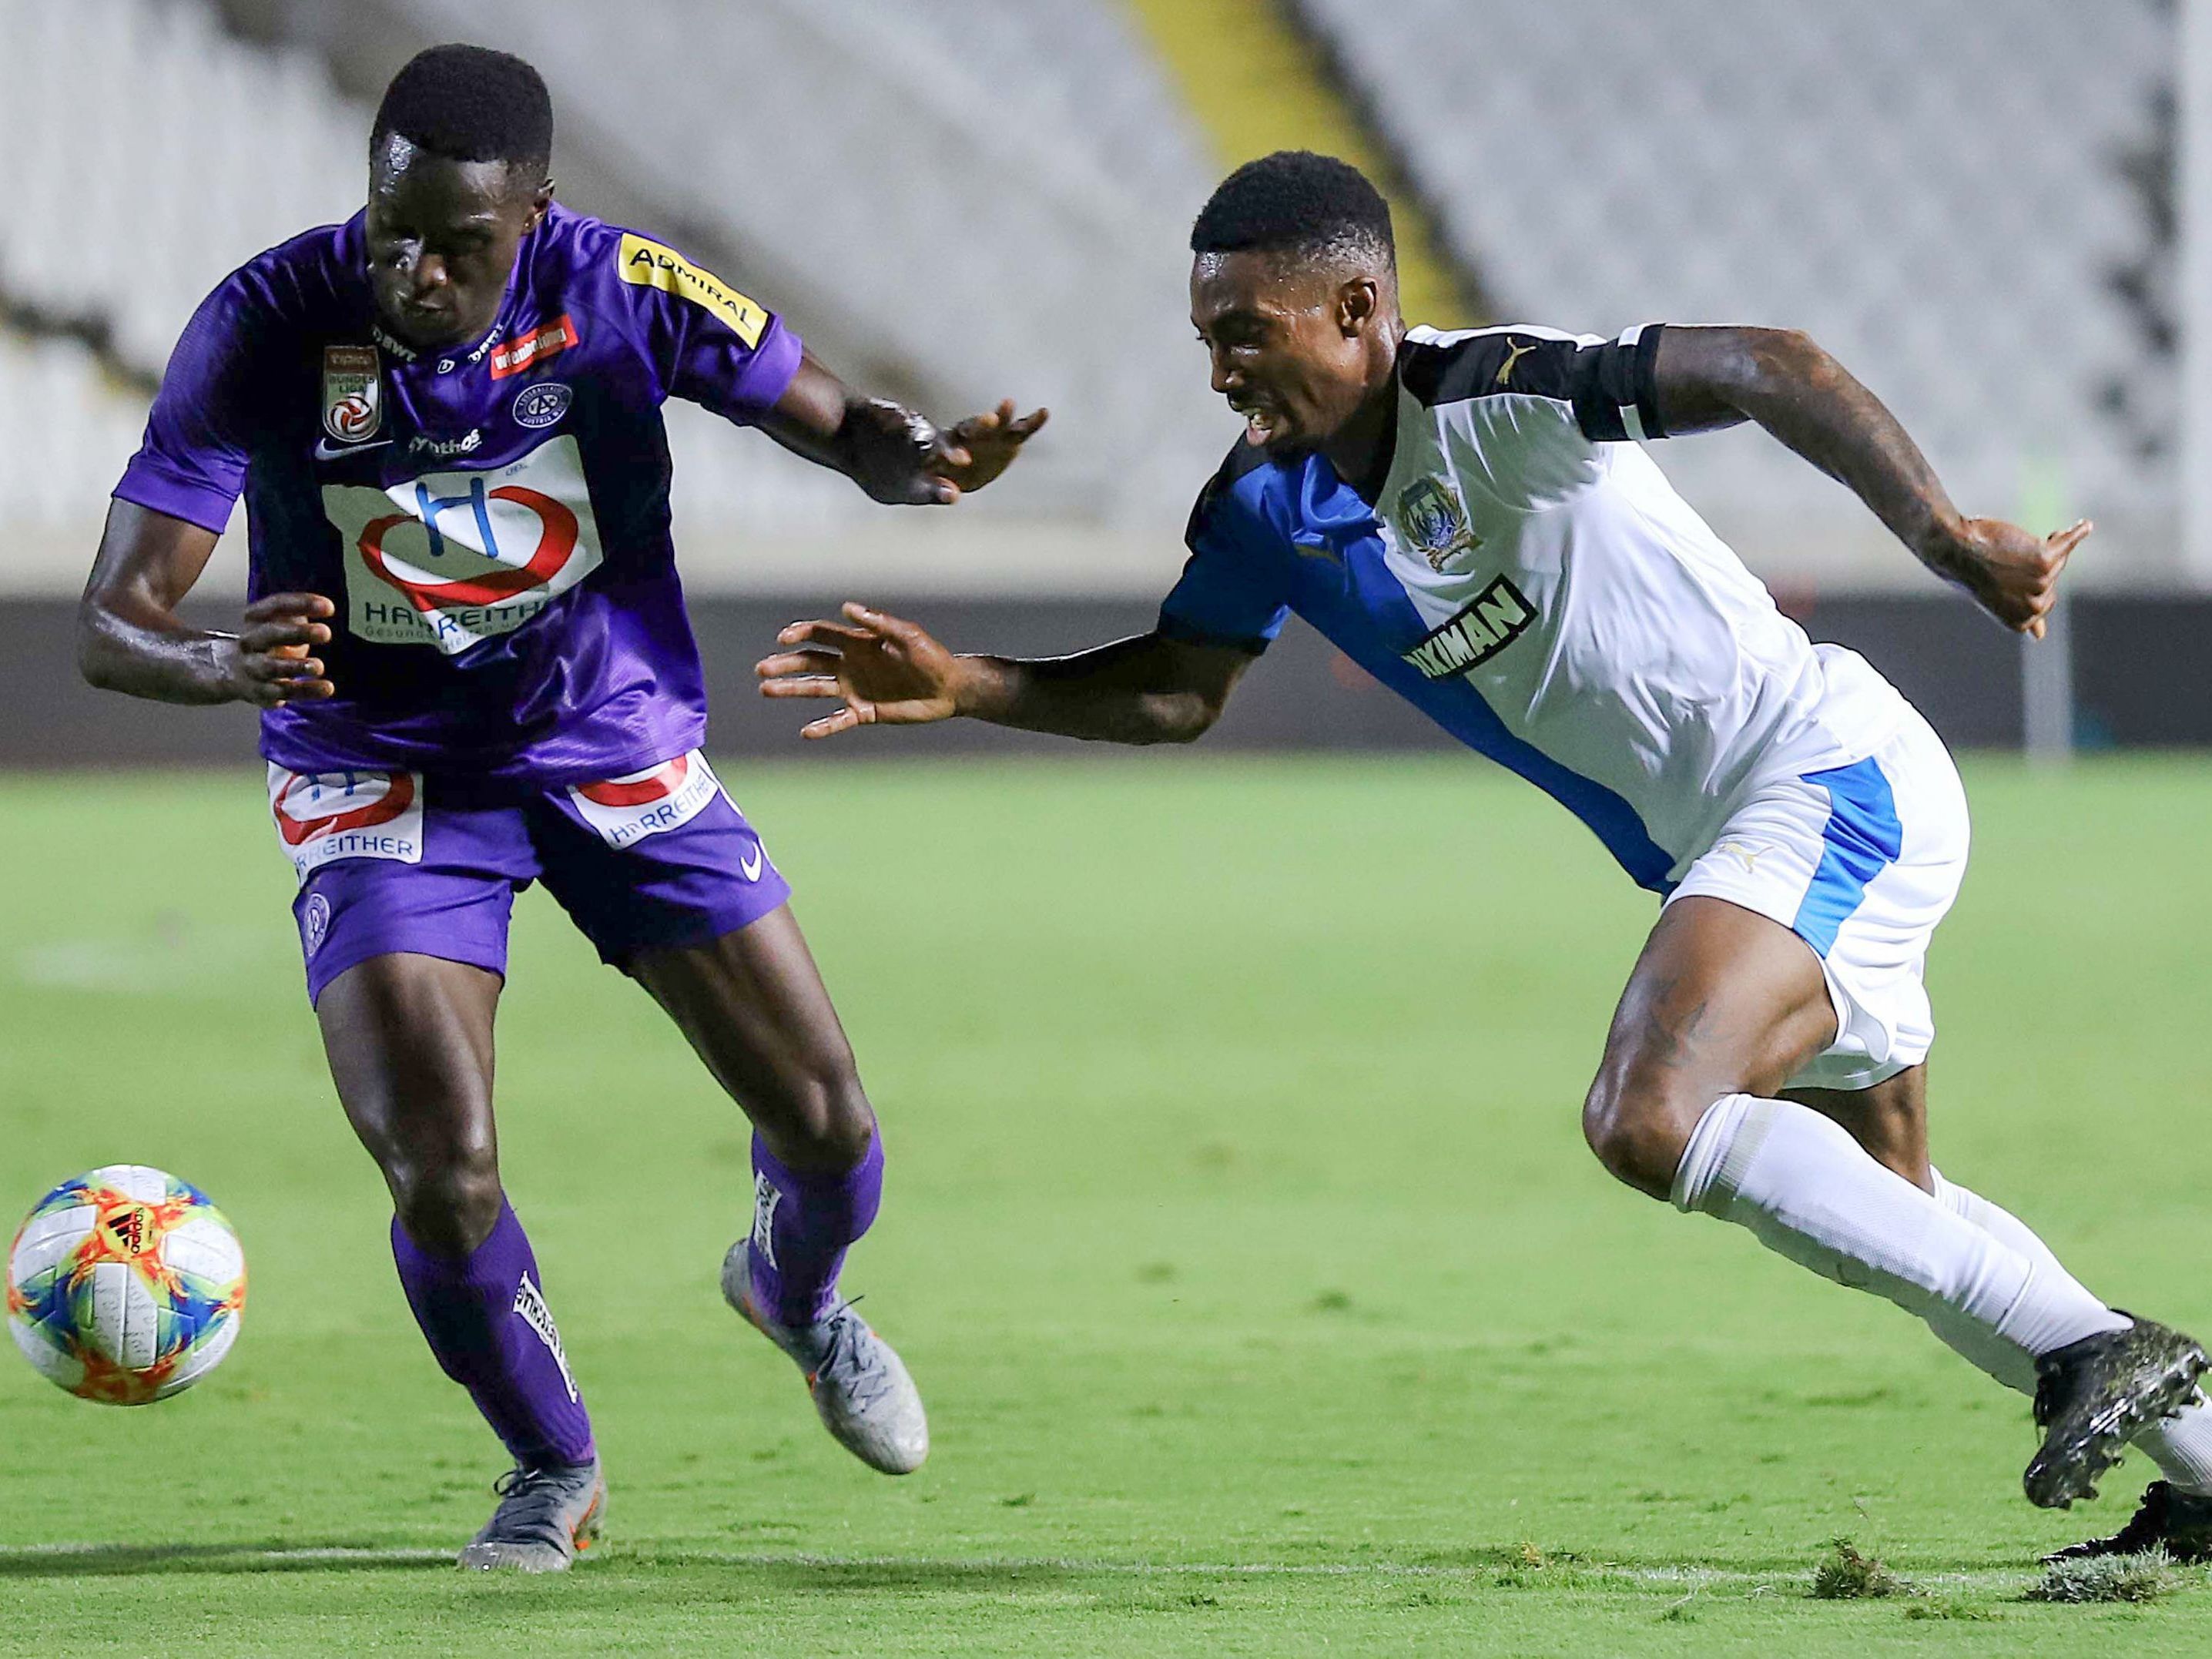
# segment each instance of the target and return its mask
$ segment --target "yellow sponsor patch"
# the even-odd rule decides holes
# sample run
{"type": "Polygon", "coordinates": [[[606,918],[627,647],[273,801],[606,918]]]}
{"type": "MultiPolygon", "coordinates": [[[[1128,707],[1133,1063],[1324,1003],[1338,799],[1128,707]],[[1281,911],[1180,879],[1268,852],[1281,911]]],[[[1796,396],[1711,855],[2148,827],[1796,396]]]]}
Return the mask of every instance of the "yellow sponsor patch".
{"type": "Polygon", "coordinates": [[[627,283],[655,288],[696,304],[720,319],[749,347],[757,346],[769,320],[769,313],[756,301],[690,262],[672,249],[628,232],[622,238],[618,256],[621,277],[627,283]]]}

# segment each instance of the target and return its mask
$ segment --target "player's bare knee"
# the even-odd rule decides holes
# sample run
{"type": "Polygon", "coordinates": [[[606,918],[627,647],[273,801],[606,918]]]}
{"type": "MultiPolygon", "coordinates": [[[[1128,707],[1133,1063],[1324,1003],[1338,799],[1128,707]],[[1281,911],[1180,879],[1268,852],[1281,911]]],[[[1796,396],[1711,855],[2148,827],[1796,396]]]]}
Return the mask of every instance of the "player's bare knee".
{"type": "Polygon", "coordinates": [[[866,1156],[876,1132],[876,1120],[855,1070],[848,1060],[840,1063],[824,1062],[791,1083],[773,1110],[760,1113],[756,1123],[779,1158],[794,1167],[820,1170],[841,1170],[854,1167],[866,1156]]]}
{"type": "Polygon", "coordinates": [[[1602,1074],[1587,1095],[1582,1115],[1585,1139],[1601,1163],[1620,1182],[1650,1195],[1663,1198],[1668,1194],[1697,1114],[1662,1086],[1638,1083],[1635,1078],[1602,1074]]]}
{"type": "Polygon", "coordinates": [[[406,1164],[386,1169],[400,1225],[418,1247],[434,1255],[459,1256],[473,1252],[490,1233],[498,1220],[505,1200],[495,1159],[489,1157],[466,1157],[406,1164]]]}

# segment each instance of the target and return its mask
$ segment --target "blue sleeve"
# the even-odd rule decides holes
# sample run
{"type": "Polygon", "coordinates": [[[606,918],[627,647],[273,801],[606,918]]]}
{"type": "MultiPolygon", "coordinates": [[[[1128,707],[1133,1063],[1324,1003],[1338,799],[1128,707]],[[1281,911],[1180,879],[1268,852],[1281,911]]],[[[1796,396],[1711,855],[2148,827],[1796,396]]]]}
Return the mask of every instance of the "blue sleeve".
{"type": "Polygon", "coordinates": [[[1164,602],[1157,629],[1162,635],[1198,644],[1231,647],[1258,656],[1277,637],[1291,613],[1282,574],[1285,568],[1281,538],[1241,496],[1226,468],[1200,494],[1185,537],[1190,551],[1181,578],[1164,602]]]}
{"type": "Polygon", "coordinates": [[[612,249],[617,275],[637,306],[649,355],[665,395],[684,398],[740,423],[753,420],[775,404],[798,370],[803,349],[799,338],[778,316],[672,248],[631,232],[621,232],[612,249]]]}
{"type": "Polygon", "coordinates": [[[202,303],[179,338],[152,405],[141,446],[112,493],[118,497],[222,534],[242,489],[253,439],[256,383],[267,396],[268,377],[254,348],[268,325],[239,276],[233,276],[202,303]]]}

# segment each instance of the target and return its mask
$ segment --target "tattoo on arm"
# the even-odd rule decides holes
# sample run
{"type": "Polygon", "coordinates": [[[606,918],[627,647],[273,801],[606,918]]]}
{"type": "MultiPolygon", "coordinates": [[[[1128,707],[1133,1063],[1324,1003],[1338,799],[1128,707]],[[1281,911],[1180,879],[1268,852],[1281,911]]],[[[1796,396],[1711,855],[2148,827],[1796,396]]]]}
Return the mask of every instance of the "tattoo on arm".
{"type": "Polygon", "coordinates": [[[1669,326],[1660,342],[1655,372],[1662,415],[1670,433],[1709,430],[1748,419],[1854,492],[1915,555],[1929,561],[1941,550],[1960,516],[1930,464],[1899,422],[1872,392],[1809,337],[1793,330],[1669,326]]]}

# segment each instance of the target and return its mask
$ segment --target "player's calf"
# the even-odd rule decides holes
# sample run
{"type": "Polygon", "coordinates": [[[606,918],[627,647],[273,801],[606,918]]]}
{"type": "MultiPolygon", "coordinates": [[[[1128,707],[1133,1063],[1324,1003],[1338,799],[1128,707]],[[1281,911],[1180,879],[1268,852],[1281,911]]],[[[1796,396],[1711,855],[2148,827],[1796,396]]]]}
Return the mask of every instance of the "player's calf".
{"type": "Polygon", "coordinates": [[[800,1367],[821,1419],[836,1439],[872,1467],[888,1474],[911,1473],[927,1457],[927,1421],[919,1395],[898,1356],[838,1297],[837,1279],[847,1249],[871,1225],[880,1201],[883,1157],[879,1140],[872,1135],[858,1164],[836,1172],[794,1170],[777,1158],[757,1134],[754,1148],[756,1199],[753,1230],[727,1251],[720,1276],[724,1294],[732,1307],[769,1338],[800,1367]]]}
{"type": "Polygon", "coordinates": [[[396,1219],[391,1233],[394,1258],[410,1308],[441,1369],[465,1389],[520,1469],[574,1469],[597,1462],[591,1422],[543,1288],[542,1274],[520,1221],[503,1203],[489,1234],[473,1250],[455,1256],[426,1251],[396,1219]]]}

